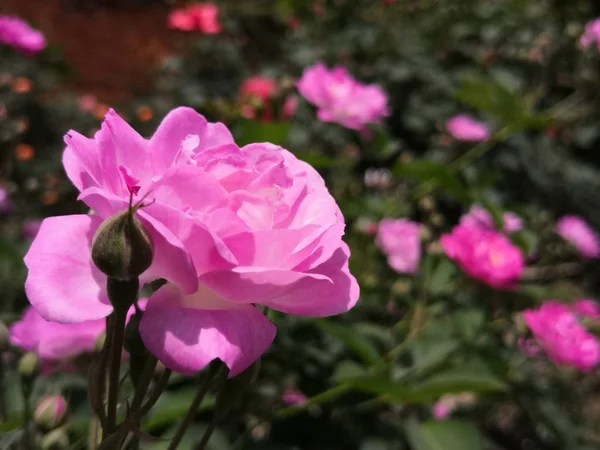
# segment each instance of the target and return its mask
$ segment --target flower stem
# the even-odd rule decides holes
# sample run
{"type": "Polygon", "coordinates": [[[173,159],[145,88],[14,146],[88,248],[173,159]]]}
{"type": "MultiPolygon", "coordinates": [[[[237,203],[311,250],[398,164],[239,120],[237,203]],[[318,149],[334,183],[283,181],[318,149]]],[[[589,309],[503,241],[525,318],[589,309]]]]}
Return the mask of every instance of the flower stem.
{"type": "Polygon", "coordinates": [[[113,432],[116,428],[118,399],[120,384],[120,365],[121,361],[127,309],[117,308],[114,311],[112,334],[112,343],[110,361],[108,393],[107,414],[107,425],[108,433],[113,432]]]}
{"type": "Polygon", "coordinates": [[[167,450],[174,450],[177,448],[189,426],[192,422],[202,401],[210,388],[211,382],[215,375],[219,372],[220,366],[214,362],[209,365],[207,373],[203,376],[197,393],[185,417],[180,425],[167,450]]]}
{"type": "Polygon", "coordinates": [[[197,447],[196,450],[205,450],[206,446],[207,445],[209,441],[211,436],[215,429],[215,427],[214,423],[211,423],[207,428],[204,433],[202,437],[201,441],[197,447]]]}

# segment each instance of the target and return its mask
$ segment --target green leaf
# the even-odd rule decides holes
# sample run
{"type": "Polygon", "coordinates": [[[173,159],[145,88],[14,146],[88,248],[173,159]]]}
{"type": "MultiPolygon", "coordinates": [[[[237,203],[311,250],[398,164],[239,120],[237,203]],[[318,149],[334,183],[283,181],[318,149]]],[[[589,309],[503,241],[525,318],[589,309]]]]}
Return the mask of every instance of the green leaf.
{"type": "Polygon", "coordinates": [[[332,379],[337,382],[341,382],[364,376],[366,372],[365,368],[358,363],[354,361],[344,360],[337,364],[333,376],[332,374],[332,379]]]}
{"type": "Polygon", "coordinates": [[[435,267],[427,284],[426,288],[430,294],[434,296],[446,294],[451,294],[453,291],[453,285],[452,281],[454,275],[457,271],[455,264],[447,259],[442,259],[435,267]]]}
{"type": "Polygon", "coordinates": [[[282,145],[287,138],[291,126],[291,122],[272,122],[266,123],[249,120],[241,120],[239,126],[239,135],[236,141],[241,145],[245,145],[258,142],[269,142],[276,145],[282,145]]]}
{"type": "Polygon", "coordinates": [[[470,194],[467,188],[457,173],[447,166],[428,160],[416,160],[408,162],[400,161],[396,165],[393,171],[394,175],[398,177],[406,177],[414,180],[433,183],[444,189],[450,194],[456,197],[459,201],[469,202],[470,198],[470,194]]]}
{"type": "Polygon", "coordinates": [[[483,441],[480,433],[476,427],[469,422],[456,420],[442,421],[428,421],[423,423],[419,423],[414,420],[409,420],[405,427],[406,434],[412,450],[483,450],[483,441]]]}
{"type": "Polygon", "coordinates": [[[369,339],[350,326],[342,325],[325,320],[318,320],[314,322],[322,331],[335,337],[341,341],[347,347],[352,351],[364,362],[368,365],[372,365],[379,361],[380,355],[377,349],[369,339]]]}

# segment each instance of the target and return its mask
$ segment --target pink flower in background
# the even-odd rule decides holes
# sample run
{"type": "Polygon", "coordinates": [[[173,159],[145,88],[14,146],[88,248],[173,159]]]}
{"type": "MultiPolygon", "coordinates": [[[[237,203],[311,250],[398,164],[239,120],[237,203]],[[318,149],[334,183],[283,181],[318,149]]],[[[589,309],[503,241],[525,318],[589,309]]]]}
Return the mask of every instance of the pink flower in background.
{"type": "Polygon", "coordinates": [[[37,424],[49,429],[53,429],[62,423],[66,415],[68,408],[68,404],[65,398],[60,395],[53,395],[42,398],[41,400],[37,405],[34,411],[33,416],[37,424]]]}
{"type": "Polygon", "coordinates": [[[0,187],[0,214],[6,214],[12,212],[13,208],[13,204],[8,193],[4,188],[0,187]]]}
{"type": "MultiPolygon", "coordinates": [[[[242,115],[249,119],[255,119],[259,110],[262,121],[269,122],[274,119],[273,114],[273,97],[276,91],[277,86],[274,79],[267,77],[258,75],[247,79],[243,82],[240,88],[240,100],[242,115]]],[[[297,102],[296,98],[290,95],[285,100],[283,104],[281,114],[284,119],[292,116],[296,110],[297,102]]]]}
{"type": "Polygon", "coordinates": [[[396,272],[403,273],[415,274],[418,270],[421,257],[420,224],[406,219],[384,219],[379,223],[376,241],[377,245],[387,256],[388,263],[396,272]]]}
{"type": "Polygon", "coordinates": [[[290,406],[301,405],[307,403],[308,399],[302,392],[295,390],[290,389],[286,389],[282,395],[282,399],[283,403],[290,406]]]}
{"type": "Polygon", "coordinates": [[[323,63],[319,63],[306,69],[297,84],[298,91],[304,98],[317,107],[317,115],[320,120],[326,122],[335,122],[347,128],[364,131],[366,125],[379,122],[389,114],[387,103],[387,96],[380,86],[373,84],[362,84],[351,76],[345,68],[339,66],[330,70],[323,63]]]}
{"type": "Polygon", "coordinates": [[[78,101],[78,105],[81,110],[87,112],[93,112],[97,106],[98,102],[97,98],[93,95],[89,94],[84,94],[79,97],[78,101]]]}
{"type": "Polygon", "coordinates": [[[436,420],[443,420],[449,417],[453,410],[453,406],[443,399],[441,399],[435,403],[432,409],[432,414],[436,420]]]}
{"type": "Polygon", "coordinates": [[[600,346],[596,337],[590,333],[586,329],[578,320],[576,316],[567,305],[552,300],[546,302],[537,309],[530,309],[523,312],[523,316],[527,325],[532,332],[538,344],[552,362],[558,365],[569,365],[586,372],[592,370],[600,360],[600,346]]]}
{"type": "Polygon", "coordinates": [[[457,140],[469,142],[476,142],[488,140],[490,136],[489,128],[483,123],[478,121],[470,115],[464,114],[460,114],[453,117],[447,121],[446,126],[447,131],[457,140]]]}
{"type": "Polygon", "coordinates": [[[600,305],[595,301],[591,299],[578,299],[573,303],[572,308],[573,311],[581,316],[593,319],[600,322],[600,305]]]}
{"type": "Polygon", "coordinates": [[[359,287],[348,269],[349,248],[342,240],[345,225],[343,216],[320,175],[311,167],[281,147],[265,143],[237,147],[227,127],[220,123],[209,123],[191,108],[177,108],[167,115],[151,139],[145,140],[113,111],[109,111],[100,131],[91,140],[72,130],[67,135],[63,163],[68,176],[81,193],[80,197],[96,214],[53,217],[45,220],[25,259],[28,270],[26,290],[30,303],[48,320],[76,323],[104,318],[113,310],[105,294],[106,279],[92,263],[90,256],[91,240],[102,221],[127,207],[130,190],[126,179],[137,178],[138,198],[146,198],[150,204],[135,214],[147,230],[154,247],[153,264],[139,277],[142,284],[162,277],[169,282],[152,295],[140,324],[140,332],[145,344],[167,367],[183,373],[191,373],[202,369],[216,357],[229,367],[232,376],[246,369],[269,347],[275,335],[275,328],[255,306],[259,304],[286,313],[309,316],[326,316],[346,312],[358,301],[359,287]]]}
{"type": "Polygon", "coordinates": [[[460,393],[443,395],[433,406],[432,413],[435,419],[440,420],[445,420],[458,408],[472,405],[477,401],[477,397],[471,392],[464,392],[460,393]]]}
{"type": "Polygon", "coordinates": [[[42,221],[38,219],[29,219],[24,221],[23,226],[22,233],[23,231],[23,236],[27,239],[32,239],[36,236],[39,231],[42,221]]]}
{"type": "Polygon", "coordinates": [[[600,254],[600,242],[598,236],[595,232],[582,218],[575,216],[563,216],[558,222],[556,228],[557,233],[563,238],[568,241],[578,250],[580,254],[586,258],[597,258],[600,254]]]}
{"type": "Polygon", "coordinates": [[[187,7],[173,10],[169,15],[168,20],[168,24],[170,28],[177,29],[184,31],[190,31],[197,30],[205,34],[218,34],[222,28],[218,19],[219,11],[218,6],[212,3],[200,3],[192,4],[187,7]]]}
{"type": "MultiPolygon", "coordinates": [[[[484,208],[479,205],[473,205],[467,214],[463,215],[460,220],[460,225],[470,226],[487,230],[496,230],[496,228],[492,215],[484,208]]],[[[503,215],[503,227],[502,231],[509,234],[520,230],[523,228],[522,219],[517,215],[511,212],[505,212],[503,215]]]]}
{"type": "Polygon", "coordinates": [[[67,361],[83,353],[93,352],[97,338],[105,331],[105,320],[101,319],[74,324],[64,324],[46,321],[34,308],[29,307],[20,320],[14,323],[10,328],[10,340],[11,344],[24,350],[35,352],[44,363],[45,368],[51,368],[55,363],[67,361]]]}
{"type": "Polygon", "coordinates": [[[29,26],[27,22],[15,16],[0,15],[0,42],[13,47],[27,54],[35,54],[46,48],[46,42],[43,34],[39,31],[29,26]]]}
{"type": "Polygon", "coordinates": [[[600,52],[600,18],[596,18],[596,19],[586,24],[584,32],[580,39],[580,44],[586,48],[595,43],[600,52]]]}
{"type": "Polygon", "coordinates": [[[469,275],[495,288],[506,289],[512,288],[520,277],[525,265],[523,254],[520,249],[512,244],[508,238],[498,232],[462,224],[455,227],[451,233],[442,235],[441,244],[447,256],[453,260],[469,275]]]}

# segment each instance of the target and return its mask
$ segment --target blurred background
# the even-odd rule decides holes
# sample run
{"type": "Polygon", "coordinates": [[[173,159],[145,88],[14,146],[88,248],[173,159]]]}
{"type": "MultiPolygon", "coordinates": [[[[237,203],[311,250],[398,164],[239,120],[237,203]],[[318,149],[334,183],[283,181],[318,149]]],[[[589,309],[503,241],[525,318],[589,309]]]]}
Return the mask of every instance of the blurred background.
{"type": "MultiPolygon", "coordinates": [[[[587,450],[600,448],[600,389],[598,335],[600,329],[598,239],[595,231],[600,225],[600,25],[600,3],[594,0],[225,0],[200,3],[153,0],[4,0],[0,1],[0,319],[8,326],[18,321],[28,303],[22,288],[26,272],[22,259],[44,216],[86,212],[62,168],[63,136],[70,128],[92,137],[110,107],[148,138],[169,109],[190,105],[211,120],[227,123],[238,144],[266,141],[281,145],[318,169],[344,213],[351,268],[362,289],[359,304],[344,316],[319,320],[273,314],[279,335],[262,360],[259,376],[221,424],[208,448],[215,450],[587,450]],[[387,111],[356,128],[341,120],[320,120],[319,103],[297,87],[303,73],[320,61],[328,68],[339,66],[362,85],[379,85],[387,99],[387,111]],[[494,282],[499,263],[492,251],[490,270],[482,275],[476,249],[453,250],[443,241],[468,219],[482,222],[502,248],[524,260],[508,284],[494,282]],[[550,300],[565,305],[566,328],[553,318],[536,327],[524,312],[539,312],[550,300]],[[392,227],[393,243],[387,241],[382,220],[417,224],[417,232],[392,227]],[[24,21],[27,39],[17,39],[7,17],[24,21]]],[[[34,406],[50,395],[61,395],[69,402],[65,418],[37,431],[40,448],[86,449],[90,412],[86,397],[86,355],[78,358],[36,380],[31,401],[34,406]]],[[[3,343],[0,448],[17,448],[24,407],[19,359],[24,349],[3,343]]],[[[173,376],[167,391],[144,424],[143,449],[167,449],[164,442],[186,411],[198,380],[173,376]]],[[[180,449],[194,449],[209,421],[213,403],[207,399],[180,449]]]]}

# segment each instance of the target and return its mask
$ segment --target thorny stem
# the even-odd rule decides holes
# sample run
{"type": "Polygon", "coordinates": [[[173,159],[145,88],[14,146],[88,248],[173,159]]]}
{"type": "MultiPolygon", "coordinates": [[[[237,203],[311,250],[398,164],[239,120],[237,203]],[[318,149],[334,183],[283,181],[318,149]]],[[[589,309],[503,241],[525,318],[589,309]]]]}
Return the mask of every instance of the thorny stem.
{"type": "Polygon", "coordinates": [[[210,365],[207,372],[202,379],[197,393],[185,417],[180,425],[167,450],[174,450],[177,448],[189,426],[195,417],[198,409],[202,401],[210,388],[211,382],[214,377],[220,370],[220,366],[213,362],[210,365]]]}

